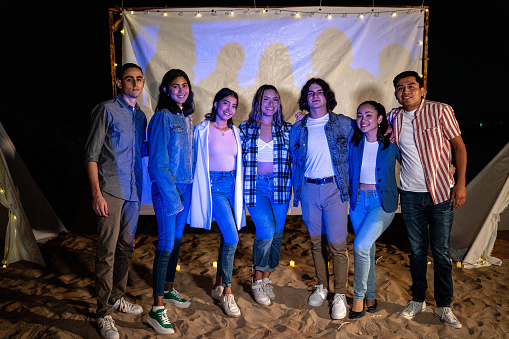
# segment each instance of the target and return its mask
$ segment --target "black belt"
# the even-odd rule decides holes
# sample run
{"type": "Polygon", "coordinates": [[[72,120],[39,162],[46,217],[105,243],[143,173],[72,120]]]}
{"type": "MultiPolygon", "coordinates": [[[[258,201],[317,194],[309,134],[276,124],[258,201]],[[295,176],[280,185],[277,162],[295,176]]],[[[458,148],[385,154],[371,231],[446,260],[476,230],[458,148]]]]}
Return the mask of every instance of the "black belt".
{"type": "Polygon", "coordinates": [[[334,176],[332,176],[330,177],[318,179],[306,178],[306,182],[315,184],[320,185],[328,183],[332,183],[334,180],[334,176]]]}

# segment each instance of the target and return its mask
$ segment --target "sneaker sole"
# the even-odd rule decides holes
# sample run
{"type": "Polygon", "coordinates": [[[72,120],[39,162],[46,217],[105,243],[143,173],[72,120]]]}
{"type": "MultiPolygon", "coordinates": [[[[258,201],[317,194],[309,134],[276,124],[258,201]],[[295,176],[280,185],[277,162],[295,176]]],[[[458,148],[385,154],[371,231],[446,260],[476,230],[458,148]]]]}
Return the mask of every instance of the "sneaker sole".
{"type": "Polygon", "coordinates": [[[174,306],[181,308],[187,308],[189,307],[191,303],[189,301],[183,302],[177,301],[173,299],[163,299],[163,302],[168,303],[174,306]]]}
{"type": "Polygon", "coordinates": [[[323,303],[323,301],[319,303],[316,304],[311,302],[308,300],[308,305],[316,307],[321,306],[323,303]]]}
{"type": "Polygon", "coordinates": [[[149,318],[148,316],[147,321],[156,332],[163,334],[171,334],[175,333],[174,329],[166,329],[161,326],[157,320],[153,319],[150,316],[149,318]]]}
{"type": "Polygon", "coordinates": [[[433,312],[433,315],[438,318],[441,322],[448,325],[453,328],[458,329],[462,328],[462,324],[461,323],[458,325],[454,325],[450,323],[443,320],[440,315],[437,315],[437,314],[433,312]]]}

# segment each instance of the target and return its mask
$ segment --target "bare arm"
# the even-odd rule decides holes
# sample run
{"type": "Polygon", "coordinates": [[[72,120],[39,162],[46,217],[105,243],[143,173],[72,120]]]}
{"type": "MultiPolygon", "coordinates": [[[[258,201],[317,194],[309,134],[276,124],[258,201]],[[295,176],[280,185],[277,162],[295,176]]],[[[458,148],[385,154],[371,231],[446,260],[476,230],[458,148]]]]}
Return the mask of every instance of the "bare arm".
{"type": "Polygon", "coordinates": [[[457,136],[457,137],[450,140],[451,143],[454,148],[455,154],[456,170],[457,178],[456,183],[453,189],[451,197],[451,201],[454,201],[454,209],[458,208],[465,203],[466,197],[466,187],[465,189],[466,181],[466,176],[467,154],[466,148],[462,139],[461,135],[457,136]]]}
{"type": "Polygon", "coordinates": [[[108,217],[108,209],[106,201],[104,198],[100,189],[99,183],[98,166],[96,162],[87,162],[86,167],[87,175],[89,180],[92,194],[92,207],[95,213],[99,216],[108,217]]]}

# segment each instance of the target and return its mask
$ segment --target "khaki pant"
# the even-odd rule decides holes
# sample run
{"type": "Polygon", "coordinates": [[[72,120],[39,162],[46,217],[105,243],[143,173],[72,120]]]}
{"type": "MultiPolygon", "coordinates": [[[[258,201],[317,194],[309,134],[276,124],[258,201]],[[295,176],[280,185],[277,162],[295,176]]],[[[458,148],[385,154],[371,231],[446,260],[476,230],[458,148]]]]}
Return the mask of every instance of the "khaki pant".
{"type": "Polygon", "coordinates": [[[98,217],[98,232],[96,262],[97,317],[102,317],[112,313],[112,309],[111,305],[125,294],[127,284],[129,263],[133,250],[133,241],[137,226],[140,208],[140,202],[126,201],[102,192],[108,206],[108,217],[98,217]]]}
{"type": "Polygon", "coordinates": [[[348,232],[347,227],[348,222],[347,215],[347,202],[343,203],[341,199],[340,192],[335,182],[319,185],[305,182],[303,188],[301,200],[302,210],[302,216],[305,223],[312,242],[312,255],[315,267],[318,283],[325,287],[329,286],[328,256],[327,247],[328,246],[332,255],[334,278],[334,293],[345,294],[347,291],[348,273],[348,267],[349,261],[346,240],[348,232]]]}

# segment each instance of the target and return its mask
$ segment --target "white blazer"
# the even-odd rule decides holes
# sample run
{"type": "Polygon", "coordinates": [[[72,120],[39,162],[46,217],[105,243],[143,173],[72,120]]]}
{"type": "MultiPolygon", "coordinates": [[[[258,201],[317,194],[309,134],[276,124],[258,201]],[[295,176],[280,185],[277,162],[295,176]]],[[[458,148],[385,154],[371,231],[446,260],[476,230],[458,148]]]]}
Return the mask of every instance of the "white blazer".
{"type": "MultiPolygon", "coordinates": [[[[206,120],[195,126],[193,133],[194,137],[195,163],[194,161],[194,175],[190,210],[188,216],[188,222],[191,227],[210,230],[213,219],[212,214],[212,199],[210,179],[209,160],[209,150],[208,146],[209,138],[209,120],[206,120]]],[[[243,181],[242,158],[242,151],[238,128],[233,126],[234,135],[237,143],[236,172],[236,176],[234,200],[233,206],[237,229],[239,230],[246,225],[243,197],[243,181]]]]}

